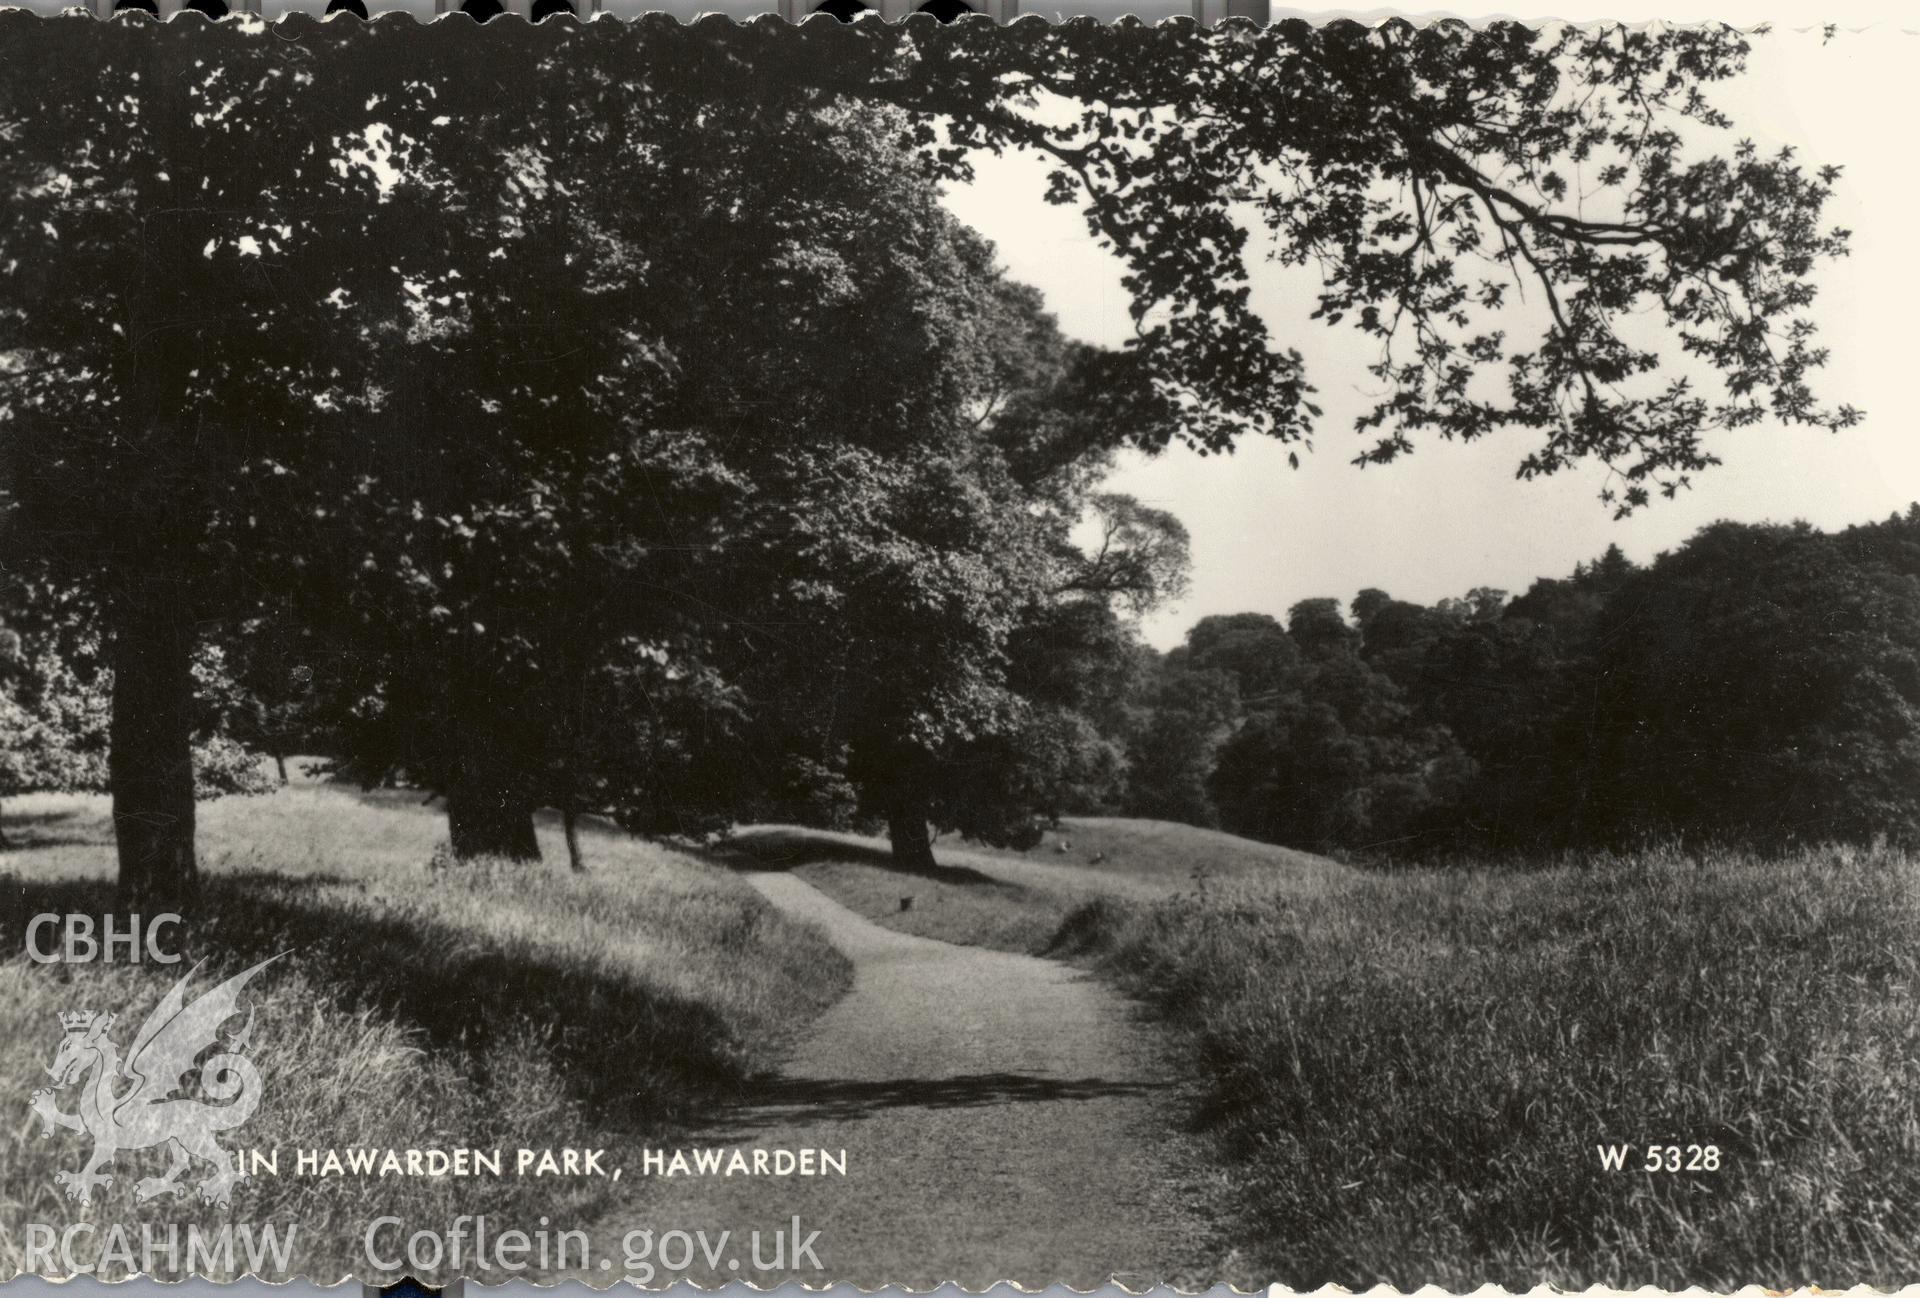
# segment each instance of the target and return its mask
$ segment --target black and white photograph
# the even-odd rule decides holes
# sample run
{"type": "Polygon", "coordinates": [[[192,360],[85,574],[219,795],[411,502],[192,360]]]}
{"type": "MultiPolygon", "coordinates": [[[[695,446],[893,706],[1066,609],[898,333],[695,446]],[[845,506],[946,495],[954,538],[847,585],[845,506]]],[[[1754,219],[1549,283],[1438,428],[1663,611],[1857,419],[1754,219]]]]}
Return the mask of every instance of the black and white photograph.
{"type": "Polygon", "coordinates": [[[258,0],[98,0],[61,16],[0,11],[0,1277],[626,1285],[1346,1287],[1776,1289],[1920,1284],[1920,488],[1914,345],[1920,42],[1890,27],[1316,19],[1203,5],[1162,21],[1048,21],[1013,4],[828,0],[750,19],[600,12],[598,0],[438,0],[439,17],[347,0],[263,14],[258,0]]]}

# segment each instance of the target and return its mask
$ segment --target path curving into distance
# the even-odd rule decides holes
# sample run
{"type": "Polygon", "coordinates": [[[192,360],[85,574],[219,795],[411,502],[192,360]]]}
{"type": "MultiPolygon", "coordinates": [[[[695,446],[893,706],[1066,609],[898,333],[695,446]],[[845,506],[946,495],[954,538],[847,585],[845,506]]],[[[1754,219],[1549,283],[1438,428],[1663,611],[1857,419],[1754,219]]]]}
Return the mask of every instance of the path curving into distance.
{"type": "MultiPolygon", "coordinates": [[[[822,928],[856,966],[852,990],[812,1026],[781,1072],[747,1099],[676,1140],[674,1147],[844,1148],[846,1177],[648,1177],[623,1205],[618,1217],[656,1230],[767,1231],[799,1216],[825,1271],[793,1275],[807,1283],[901,1284],[920,1290],[951,1280],[976,1290],[1006,1279],[1030,1288],[1056,1281],[1085,1290],[1115,1277],[1136,1290],[1156,1281],[1209,1283],[1191,1270],[1205,1252],[1208,1211],[1181,1128],[1187,1108],[1163,1044],[1122,996],[1072,966],[1033,957],[958,946],[890,931],[858,915],[790,874],[770,871],[747,875],[776,908],[822,928]]],[[[702,1285],[749,1277],[764,1286],[781,1277],[698,1267],[687,1277],[702,1285]]],[[[594,1234],[618,1233],[612,1219],[594,1234]]]]}

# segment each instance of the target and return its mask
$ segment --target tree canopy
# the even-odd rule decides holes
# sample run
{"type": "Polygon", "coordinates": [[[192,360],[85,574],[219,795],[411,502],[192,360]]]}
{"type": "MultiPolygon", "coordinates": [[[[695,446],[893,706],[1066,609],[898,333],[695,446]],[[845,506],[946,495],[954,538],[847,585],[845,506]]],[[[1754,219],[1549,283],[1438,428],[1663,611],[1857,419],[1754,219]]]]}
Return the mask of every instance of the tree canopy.
{"type": "Polygon", "coordinates": [[[1627,512],[1717,461],[1710,435],[1768,418],[1840,428],[1858,420],[1856,409],[1819,402],[1809,383],[1826,358],[1809,315],[1817,264],[1847,251],[1848,232],[1820,220],[1838,170],[1729,136],[1737,125],[1712,105],[1712,87],[1744,70],[1748,39],[1728,26],[1638,31],[1620,26],[1310,23],[1296,18],[1257,30],[1026,25],[987,41],[910,28],[893,37],[870,27],[841,42],[867,53],[841,62],[840,88],[943,115],[948,148],[1020,146],[1054,159],[1053,198],[1082,204],[1090,228],[1127,263],[1137,334],[1129,349],[1182,419],[1153,433],[1220,452],[1245,430],[1306,442],[1320,413],[1298,352],[1276,348],[1248,293],[1248,252],[1318,273],[1317,319],[1361,334],[1385,393],[1357,426],[1375,439],[1357,459],[1382,464],[1410,450],[1421,433],[1466,441],[1509,426],[1540,435],[1518,470],[1533,477],[1591,458],[1618,472],[1617,507],[1627,512]]]}
{"type": "Polygon", "coordinates": [[[860,684],[860,707],[782,753],[914,816],[1006,835],[1053,789],[1105,779],[1089,716],[1117,705],[1016,658],[1051,623],[1127,657],[1108,621],[1178,588],[1185,544],[1172,520],[1093,488],[1117,448],[1227,450],[1247,434],[1306,444],[1319,414],[1298,352],[1277,345],[1249,296],[1247,258],[1264,253],[1320,276],[1319,318],[1359,330],[1386,396],[1360,423],[1366,463],[1389,461],[1426,434],[1467,440],[1507,426],[1536,434],[1523,475],[1593,457],[1617,470],[1622,510],[1713,463],[1712,433],[1768,418],[1844,427],[1856,413],[1814,398],[1813,273],[1846,239],[1819,222],[1833,173],[1732,140],[1707,95],[1747,53],[1734,32],[1280,23],[1268,28],[715,24],[498,25],[462,41],[414,24],[107,24],[0,14],[0,187],[0,546],[80,590],[102,610],[114,672],[110,773],[124,882],[135,892],[192,886],[194,656],[210,627],[259,617],[297,594],[350,616],[323,636],[354,673],[358,753],[408,761],[457,805],[506,809],[473,843],[519,850],[532,804],[607,800],[614,769],[649,772],[630,804],[701,786],[751,717],[755,652],[777,647],[786,686],[831,669],[860,684]],[[1072,344],[938,205],[934,185],[967,175],[971,149],[1037,149],[1057,164],[1051,188],[1124,263],[1136,334],[1113,352],[1072,344]],[[1066,534],[1092,508],[1106,542],[1081,552],[1066,534]]]}

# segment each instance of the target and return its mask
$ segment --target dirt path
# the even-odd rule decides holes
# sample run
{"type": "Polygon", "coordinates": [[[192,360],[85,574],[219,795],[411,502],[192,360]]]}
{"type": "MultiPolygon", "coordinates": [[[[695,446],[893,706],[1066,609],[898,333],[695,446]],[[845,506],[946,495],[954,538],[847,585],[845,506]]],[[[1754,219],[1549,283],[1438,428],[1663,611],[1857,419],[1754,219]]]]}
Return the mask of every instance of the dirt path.
{"type": "MultiPolygon", "coordinates": [[[[846,1176],[649,1178],[641,1198],[620,1215],[655,1229],[768,1230],[799,1216],[826,1271],[804,1279],[926,1287],[953,1280],[975,1289],[1005,1279],[1036,1288],[1052,1280],[1087,1289],[1116,1276],[1135,1289],[1156,1280],[1197,1280],[1186,1268],[1202,1254],[1205,1219],[1178,1127],[1184,1108],[1160,1045],[1116,993],[1069,966],[1030,957],[956,946],[882,929],[785,872],[748,876],[781,911],[818,923],[857,967],[853,990],[815,1024],[778,1079],[677,1146],[846,1150],[846,1176]]],[[[695,1281],[746,1278],[723,1270],[695,1281]]]]}

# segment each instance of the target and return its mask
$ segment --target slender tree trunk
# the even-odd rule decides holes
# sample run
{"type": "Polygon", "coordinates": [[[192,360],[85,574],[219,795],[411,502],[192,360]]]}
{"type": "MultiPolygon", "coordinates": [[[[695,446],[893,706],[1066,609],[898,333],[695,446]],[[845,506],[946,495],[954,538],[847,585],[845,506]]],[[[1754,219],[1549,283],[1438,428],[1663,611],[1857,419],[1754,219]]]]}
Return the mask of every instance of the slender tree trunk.
{"type": "Polygon", "coordinates": [[[4,803],[0,801],[0,851],[10,850],[12,845],[5,832],[3,819],[4,803]]]}
{"type": "Polygon", "coordinates": [[[122,898],[144,904],[183,901],[196,889],[194,772],[191,747],[192,701],[191,657],[195,631],[180,602],[158,584],[123,592],[112,604],[114,681],[108,769],[122,898]]]}
{"type": "Polygon", "coordinates": [[[276,747],[272,755],[276,765],[279,782],[283,788],[290,783],[285,755],[276,747]]]}
{"type": "Polygon", "coordinates": [[[929,827],[930,811],[929,800],[922,794],[904,793],[895,796],[888,806],[888,830],[893,859],[896,865],[909,870],[931,870],[937,868],[929,827]]]}
{"type": "Polygon", "coordinates": [[[562,809],[563,830],[571,869],[576,873],[586,873],[586,867],[578,835],[577,812],[573,807],[568,806],[562,809]]]}
{"type": "Polygon", "coordinates": [[[465,759],[460,773],[446,800],[451,848],[455,858],[466,859],[489,856],[515,861],[538,861],[541,857],[534,825],[534,807],[531,799],[521,792],[511,772],[476,752],[465,759]]]}

